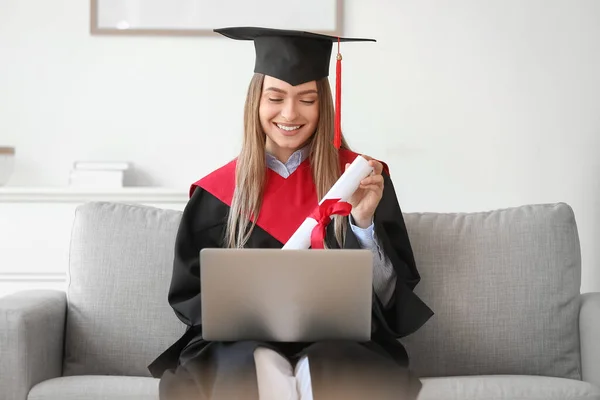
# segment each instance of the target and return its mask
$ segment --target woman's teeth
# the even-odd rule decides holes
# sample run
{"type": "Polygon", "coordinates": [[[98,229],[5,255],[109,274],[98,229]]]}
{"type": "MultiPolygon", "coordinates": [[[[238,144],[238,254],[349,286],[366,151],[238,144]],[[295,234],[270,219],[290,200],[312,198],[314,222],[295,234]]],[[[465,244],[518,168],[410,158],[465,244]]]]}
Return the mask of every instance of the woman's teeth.
{"type": "Polygon", "coordinates": [[[278,124],[276,124],[278,128],[279,128],[286,131],[292,131],[296,130],[300,128],[300,125],[296,126],[286,126],[278,124]]]}

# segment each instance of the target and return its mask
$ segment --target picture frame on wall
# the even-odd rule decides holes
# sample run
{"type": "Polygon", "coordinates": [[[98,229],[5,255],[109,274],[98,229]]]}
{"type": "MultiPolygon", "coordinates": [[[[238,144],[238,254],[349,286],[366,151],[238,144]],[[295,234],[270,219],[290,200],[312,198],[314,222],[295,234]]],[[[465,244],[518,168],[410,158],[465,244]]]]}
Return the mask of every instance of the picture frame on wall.
{"type": "Polygon", "coordinates": [[[163,35],[186,36],[216,36],[212,29],[235,26],[256,26],[283,29],[303,30],[337,36],[342,36],[343,0],[218,0],[90,0],[90,34],[95,35],[163,35]]]}

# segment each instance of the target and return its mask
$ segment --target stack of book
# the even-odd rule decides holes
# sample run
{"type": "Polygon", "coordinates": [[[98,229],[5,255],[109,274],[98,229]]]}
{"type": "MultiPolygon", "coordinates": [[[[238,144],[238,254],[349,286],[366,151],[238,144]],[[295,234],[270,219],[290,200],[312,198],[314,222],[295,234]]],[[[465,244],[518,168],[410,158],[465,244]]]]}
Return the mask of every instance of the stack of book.
{"type": "Polygon", "coordinates": [[[69,186],[83,188],[122,188],[124,185],[124,179],[125,173],[130,167],[129,163],[125,162],[103,162],[81,161],[74,162],[69,178],[69,186]]]}

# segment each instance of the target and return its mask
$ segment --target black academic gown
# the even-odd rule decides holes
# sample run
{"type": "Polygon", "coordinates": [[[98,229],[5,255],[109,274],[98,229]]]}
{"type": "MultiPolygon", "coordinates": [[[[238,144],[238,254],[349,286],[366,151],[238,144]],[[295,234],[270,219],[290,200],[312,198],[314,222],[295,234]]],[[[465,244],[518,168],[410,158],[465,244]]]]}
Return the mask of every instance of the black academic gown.
{"type": "MultiPolygon", "coordinates": [[[[388,170],[384,163],[384,192],[374,216],[374,228],[382,247],[393,265],[397,277],[394,295],[386,308],[373,291],[372,340],[368,343],[329,342],[325,343],[309,343],[209,342],[202,339],[199,253],[202,248],[222,248],[226,223],[235,184],[235,160],[193,184],[190,190],[190,199],[184,211],[177,235],[172,278],[168,299],[178,318],[189,327],[186,333],[150,365],[149,369],[154,377],[161,378],[160,389],[161,400],[186,398],[181,393],[189,394],[195,399],[258,399],[253,353],[257,346],[269,347],[287,357],[293,365],[302,355],[308,355],[314,399],[349,397],[348,392],[331,392],[342,387],[353,387],[351,393],[359,398],[359,387],[370,387],[370,397],[375,387],[382,391],[385,385],[396,393],[393,398],[415,398],[421,383],[408,369],[408,355],[398,339],[416,331],[433,315],[432,310],[412,291],[420,280],[403,217],[388,170]]],[[[269,170],[263,204],[259,219],[247,244],[247,248],[281,248],[318,203],[308,159],[287,180],[269,170]]],[[[360,243],[348,228],[344,249],[360,249],[360,243]]],[[[343,149],[339,151],[341,166],[353,161],[357,154],[343,149]]],[[[331,249],[339,248],[334,238],[333,223],[327,227],[326,242],[331,249]]]]}

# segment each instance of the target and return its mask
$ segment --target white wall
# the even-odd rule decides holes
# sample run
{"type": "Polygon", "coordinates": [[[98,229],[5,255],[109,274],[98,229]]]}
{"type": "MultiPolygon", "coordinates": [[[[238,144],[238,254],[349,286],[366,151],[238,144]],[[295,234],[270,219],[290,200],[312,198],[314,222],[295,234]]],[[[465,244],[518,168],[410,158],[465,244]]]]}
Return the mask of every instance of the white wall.
{"type": "MultiPolygon", "coordinates": [[[[389,162],[404,211],[467,211],[492,209],[531,203],[566,201],[574,208],[580,229],[583,260],[583,291],[600,290],[600,253],[594,244],[600,239],[600,189],[598,183],[600,132],[600,2],[593,0],[460,0],[448,1],[345,0],[345,35],[375,37],[378,43],[343,44],[343,116],[346,135],[356,149],[389,162]]],[[[185,189],[189,183],[235,156],[239,144],[244,96],[254,63],[254,49],[250,43],[211,38],[102,37],[89,35],[89,0],[1,0],[0,5],[0,144],[16,145],[18,158],[11,185],[65,185],[70,164],[76,159],[124,159],[133,161],[139,170],[134,184],[150,184],[185,189]]]]}

